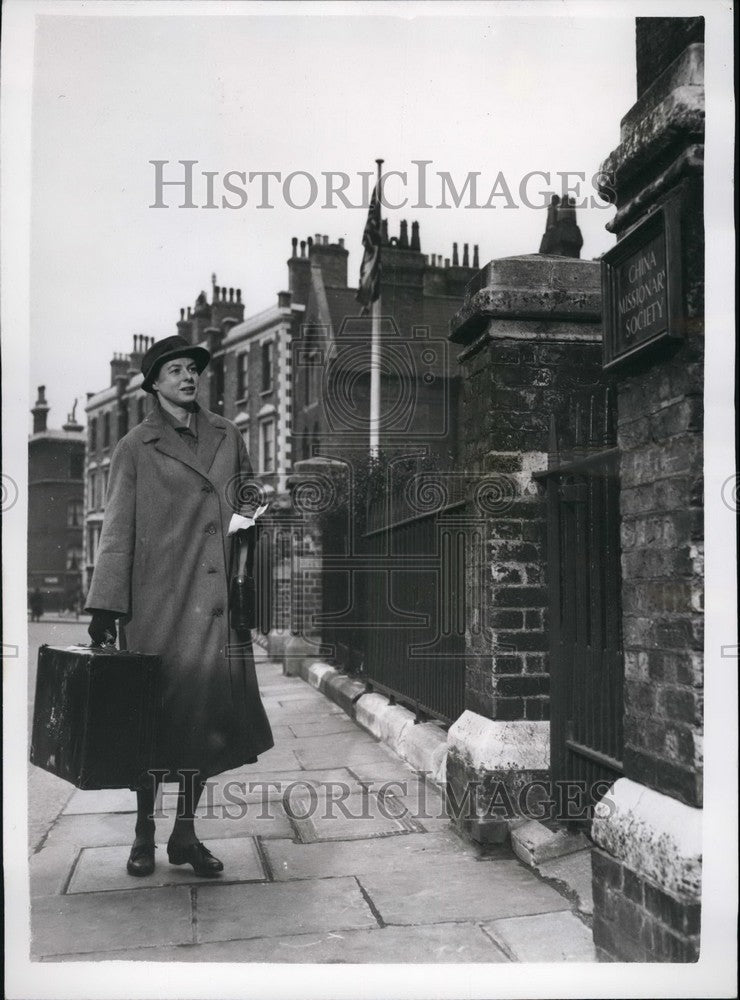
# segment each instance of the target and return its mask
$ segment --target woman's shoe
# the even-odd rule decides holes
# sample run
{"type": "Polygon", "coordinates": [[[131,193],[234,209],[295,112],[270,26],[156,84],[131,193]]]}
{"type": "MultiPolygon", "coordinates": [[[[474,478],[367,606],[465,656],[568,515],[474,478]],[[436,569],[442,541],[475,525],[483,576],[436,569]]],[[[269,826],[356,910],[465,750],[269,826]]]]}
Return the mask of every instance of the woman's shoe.
{"type": "Polygon", "coordinates": [[[169,862],[174,865],[191,864],[196,875],[204,877],[213,877],[223,871],[224,867],[223,863],[215,857],[211,853],[200,841],[185,845],[168,845],[167,849],[169,862]]]}
{"type": "Polygon", "coordinates": [[[156,848],[154,842],[147,841],[139,842],[135,841],[131,849],[130,855],[127,864],[127,870],[130,875],[140,877],[151,875],[153,873],[155,865],[154,853],[156,848]]]}

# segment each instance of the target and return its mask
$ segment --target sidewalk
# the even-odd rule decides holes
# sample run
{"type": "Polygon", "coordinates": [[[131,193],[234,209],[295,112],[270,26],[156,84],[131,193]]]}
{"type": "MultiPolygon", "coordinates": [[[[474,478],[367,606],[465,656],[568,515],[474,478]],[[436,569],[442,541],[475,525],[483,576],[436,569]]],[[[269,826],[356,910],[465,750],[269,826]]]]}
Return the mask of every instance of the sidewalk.
{"type": "Polygon", "coordinates": [[[213,852],[225,862],[225,872],[216,881],[197,878],[190,867],[169,866],[165,847],[176,805],[172,786],[166,787],[157,828],[157,866],[153,877],[134,879],[125,870],[134,827],[134,795],[128,791],[81,792],[70,788],[70,797],[31,859],[32,947],[35,960],[141,960],[279,962],[437,962],[594,961],[591,933],[564,895],[517,860],[507,847],[485,855],[456,835],[444,814],[441,793],[418,777],[410,767],[300,678],[288,677],[255,646],[260,684],[277,745],[255,764],[218,777],[204,800],[196,829],[213,852]]]}

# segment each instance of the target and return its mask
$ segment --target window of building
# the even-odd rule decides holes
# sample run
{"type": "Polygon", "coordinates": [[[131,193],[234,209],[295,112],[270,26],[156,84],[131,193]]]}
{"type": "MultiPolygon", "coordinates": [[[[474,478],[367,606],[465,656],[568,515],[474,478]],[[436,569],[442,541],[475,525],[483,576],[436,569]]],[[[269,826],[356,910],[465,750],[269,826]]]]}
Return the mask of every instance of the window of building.
{"type": "Polygon", "coordinates": [[[275,471],[275,420],[266,420],[260,426],[260,467],[262,472],[267,473],[275,471]]]}
{"type": "Polygon", "coordinates": [[[109,469],[105,468],[102,473],[102,488],[100,500],[100,507],[104,506],[107,498],[109,477],[109,469]]]}
{"type": "Polygon", "coordinates": [[[124,402],[122,405],[118,415],[118,440],[128,433],[129,425],[129,413],[127,404],[124,402]]]}
{"type": "Polygon", "coordinates": [[[77,546],[67,546],[67,554],[66,567],[68,571],[77,571],[81,569],[83,558],[83,553],[81,547],[77,546]]]}
{"type": "Polygon", "coordinates": [[[89,427],[89,446],[91,451],[95,451],[97,448],[97,435],[98,421],[96,417],[93,417],[90,422],[89,427]]]}
{"type": "Polygon", "coordinates": [[[98,479],[96,471],[89,472],[88,487],[88,497],[89,507],[92,511],[98,509],[97,496],[97,481],[98,479]]]}
{"type": "Polygon", "coordinates": [[[88,550],[87,554],[88,558],[88,564],[92,565],[95,563],[100,535],[101,526],[97,524],[89,525],[88,532],[88,550]]]}
{"type": "Polygon", "coordinates": [[[73,500],[68,503],[67,514],[67,523],[68,527],[81,527],[83,522],[84,507],[83,502],[78,500],[73,500]]]}
{"type": "Polygon", "coordinates": [[[71,479],[80,480],[84,478],[84,451],[75,448],[70,454],[70,465],[69,474],[71,479]]]}
{"type": "Polygon", "coordinates": [[[267,342],[262,344],[261,349],[261,359],[262,363],[261,374],[261,392],[269,392],[273,386],[273,342],[267,342]]]}
{"type": "Polygon", "coordinates": [[[237,382],[236,391],[236,396],[237,400],[243,400],[247,398],[248,388],[248,380],[247,376],[248,370],[248,356],[247,352],[242,352],[236,356],[236,378],[237,382]]]}
{"type": "Polygon", "coordinates": [[[140,397],[137,401],[137,423],[141,423],[145,418],[145,401],[144,397],[140,397]]]}
{"type": "Polygon", "coordinates": [[[103,448],[109,448],[111,441],[111,421],[110,412],[106,412],[103,417],[103,443],[102,441],[103,448]]]}
{"type": "Polygon", "coordinates": [[[225,385],[224,370],[224,361],[223,356],[215,359],[211,362],[210,389],[210,407],[212,411],[219,414],[223,414],[224,408],[225,385]]]}

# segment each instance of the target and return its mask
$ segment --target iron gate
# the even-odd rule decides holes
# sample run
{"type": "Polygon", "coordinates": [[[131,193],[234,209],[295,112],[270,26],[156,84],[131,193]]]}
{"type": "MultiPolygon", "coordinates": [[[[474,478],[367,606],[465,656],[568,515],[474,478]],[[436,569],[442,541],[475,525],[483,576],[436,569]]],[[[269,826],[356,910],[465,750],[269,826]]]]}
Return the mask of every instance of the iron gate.
{"type": "Polygon", "coordinates": [[[548,470],[537,477],[546,490],[548,527],[548,575],[551,694],[551,774],[554,782],[578,782],[593,803],[604,792],[603,782],[611,783],[622,774],[623,728],[623,659],[621,629],[621,593],[618,456],[612,427],[611,394],[607,391],[601,414],[597,414],[595,397],[590,398],[587,441],[580,408],[576,407],[574,446],[567,451],[560,450],[554,417],[551,421],[548,470]]]}

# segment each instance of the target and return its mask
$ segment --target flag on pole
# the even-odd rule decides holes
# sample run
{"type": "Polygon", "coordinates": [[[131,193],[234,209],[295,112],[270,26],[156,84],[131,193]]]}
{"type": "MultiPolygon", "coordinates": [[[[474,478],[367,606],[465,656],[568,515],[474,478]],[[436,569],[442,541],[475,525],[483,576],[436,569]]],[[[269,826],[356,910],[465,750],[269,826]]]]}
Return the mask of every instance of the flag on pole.
{"type": "Polygon", "coordinates": [[[359,285],[356,300],[361,303],[362,307],[361,315],[365,315],[368,309],[380,296],[380,287],[381,265],[380,258],[381,236],[381,209],[377,185],[373,191],[362,239],[364,251],[360,269],[359,285]]]}

